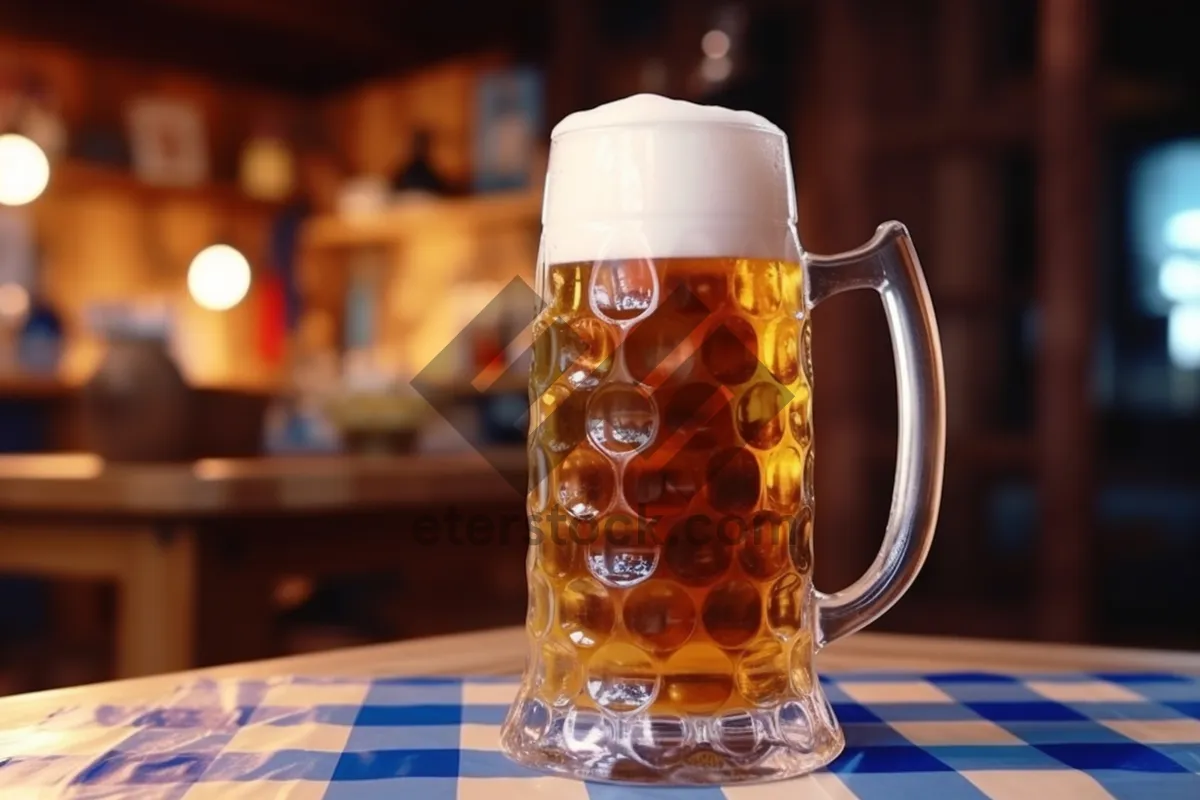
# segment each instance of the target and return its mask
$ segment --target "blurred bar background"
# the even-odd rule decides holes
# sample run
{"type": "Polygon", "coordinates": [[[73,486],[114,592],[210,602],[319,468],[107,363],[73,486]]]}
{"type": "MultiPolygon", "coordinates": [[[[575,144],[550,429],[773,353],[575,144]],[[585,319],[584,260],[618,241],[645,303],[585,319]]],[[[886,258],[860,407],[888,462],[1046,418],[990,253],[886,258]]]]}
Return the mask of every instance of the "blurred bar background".
{"type": "MultiPolygon", "coordinates": [[[[924,258],[947,358],[950,433],[943,517],[930,561],[914,588],[876,629],[945,635],[1200,648],[1200,146],[1200,56],[1178,4],[1163,0],[742,0],[510,0],[400,4],[383,0],[7,0],[0,8],[0,451],[0,693],[387,639],[522,623],[525,597],[522,528],[502,543],[418,542],[421,521],[453,510],[507,523],[523,514],[525,390],[521,380],[523,294],[510,282],[533,277],[548,129],[566,113],[635,92],[652,92],[759,111],[784,128],[793,142],[803,244],[814,253],[854,248],[891,217],[907,223],[924,258]]],[[[815,315],[818,585],[829,591],[854,581],[874,556],[889,508],[896,444],[894,369],[883,314],[871,296],[834,298],[815,315]]]]}

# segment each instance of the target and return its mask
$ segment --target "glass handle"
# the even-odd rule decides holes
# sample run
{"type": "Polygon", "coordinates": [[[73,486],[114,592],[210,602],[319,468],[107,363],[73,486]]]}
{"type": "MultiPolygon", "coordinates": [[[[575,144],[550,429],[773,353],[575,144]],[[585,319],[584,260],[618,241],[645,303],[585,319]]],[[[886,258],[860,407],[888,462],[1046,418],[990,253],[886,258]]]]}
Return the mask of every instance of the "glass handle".
{"type": "Polygon", "coordinates": [[[905,226],[894,221],[880,225],[871,241],[854,250],[835,255],[806,255],[810,308],[835,294],[854,289],[870,288],[879,293],[884,306],[893,346],[897,379],[899,419],[899,441],[893,495],[883,545],[869,571],[848,588],[831,594],[816,592],[817,611],[816,644],[818,648],[861,629],[880,617],[906,592],[921,569],[933,539],[941,499],[945,444],[945,393],[942,351],[933,307],[913,243],[905,226]]]}

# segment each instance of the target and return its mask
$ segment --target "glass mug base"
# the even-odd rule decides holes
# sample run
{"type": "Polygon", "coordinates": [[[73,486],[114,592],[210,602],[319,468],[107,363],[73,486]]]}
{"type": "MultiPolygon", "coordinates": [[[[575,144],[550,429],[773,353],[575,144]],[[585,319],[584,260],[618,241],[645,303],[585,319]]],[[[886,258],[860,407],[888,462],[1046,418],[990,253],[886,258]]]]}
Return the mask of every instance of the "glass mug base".
{"type": "Polygon", "coordinates": [[[515,700],[501,730],[501,749],[512,761],[534,770],[595,782],[688,786],[758,783],[803,776],[830,764],[842,751],[845,739],[820,688],[804,696],[795,696],[770,706],[706,716],[657,714],[647,710],[619,715],[576,706],[553,708],[524,689],[515,700]]]}

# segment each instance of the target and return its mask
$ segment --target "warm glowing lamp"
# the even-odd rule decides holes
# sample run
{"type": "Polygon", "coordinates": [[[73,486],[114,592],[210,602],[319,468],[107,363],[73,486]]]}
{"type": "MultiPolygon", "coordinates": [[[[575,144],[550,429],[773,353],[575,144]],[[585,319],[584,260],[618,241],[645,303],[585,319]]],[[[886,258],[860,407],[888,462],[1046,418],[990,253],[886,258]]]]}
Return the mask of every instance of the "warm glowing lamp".
{"type": "Polygon", "coordinates": [[[216,244],[205,248],[196,255],[190,266],[187,280],[190,294],[197,304],[206,309],[217,311],[229,310],[242,301],[248,293],[251,281],[251,269],[248,261],[238,250],[226,244],[216,244]]]}
{"type": "Polygon", "coordinates": [[[0,204],[11,206],[20,206],[31,202],[39,197],[45,189],[49,181],[50,167],[46,154],[34,141],[22,135],[9,133],[0,135],[0,204]]]}
{"type": "Polygon", "coordinates": [[[30,307],[30,299],[29,292],[20,284],[13,282],[0,285],[0,318],[11,320],[18,320],[28,312],[30,307]]]}

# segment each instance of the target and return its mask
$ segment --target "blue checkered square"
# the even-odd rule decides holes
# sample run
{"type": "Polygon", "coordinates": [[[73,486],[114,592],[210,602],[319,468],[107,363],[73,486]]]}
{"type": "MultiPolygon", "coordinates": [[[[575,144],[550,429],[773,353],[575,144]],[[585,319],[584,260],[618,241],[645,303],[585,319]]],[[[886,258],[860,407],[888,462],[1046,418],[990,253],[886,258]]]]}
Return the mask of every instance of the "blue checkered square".
{"type": "Polygon", "coordinates": [[[346,752],[394,749],[457,749],[460,741],[460,725],[452,725],[396,726],[375,726],[353,727],[346,746],[346,752]]]}
{"type": "Polygon", "coordinates": [[[990,702],[972,702],[963,704],[984,719],[997,722],[1008,722],[1013,721],[1034,722],[1087,721],[1088,717],[1062,704],[1041,699],[1040,701],[990,702]]]}
{"type": "Polygon", "coordinates": [[[1166,773],[1187,772],[1183,766],[1146,745],[1134,742],[1091,742],[1085,743],[1040,744],[1037,749],[1073,768],[1084,772],[1108,769],[1117,769],[1124,771],[1166,773]]]}
{"type": "Polygon", "coordinates": [[[402,785],[394,779],[364,780],[352,782],[331,782],[322,796],[322,800],[406,800],[410,798],[422,800],[457,800],[459,783],[456,777],[407,777],[402,785]]]}
{"type": "Polygon", "coordinates": [[[1001,727],[1013,734],[1022,741],[1032,746],[1073,744],[1082,745],[1101,745],[1125,743],[1130,740],[1107,726],[1088,720],[1081,720],[1076,722],[1036,721],[1011,721],[1002,723],[1001,727]]]}
{"type": "Polygon", "coordinates": [[[369,751],[346,752],[341,755],[335,768],[333,778],[334,782],[343,781],[377,780],[386,778],[455,777],[459,774],[459,751],[455,749],[430,750],[422,749],[393,749],[369,751]]]}
{"type": "Polygon", "coordinates": [[[1090,772],[1089,774],[1116,800],[1193,800],[1198,796],[1197,776],[1193,774],[1150,774],[1104,769],[1090,772]]]}
{"type": "Polygon", "coordinates": [[[1155,745],[1155,749],[1174,760],[1185,768],[1188,772],[1200,773],[1200,742],[1194,742],[1189,744],[1161,744],[1155,745]]]}
{"type": "Polygon", "coordinates": [[[936,758],[928,749],[911,745],[905,746],[855,746],[848,743],[841,756],[830,768],[834,773],[880,773],[897,774],[909,772],[937,772],[952,771],[950,767],[936,758]]]}
{"type": "Polygon", "coordinates": [[[986,796],[959,774],[948,770],[929,773],[904,772],[900,773],[861,773],[840,775],[846,786],[858,800],[931,800],[988,800],[986,796]]]}
{"type": "Polygon", "coordinates": [[[365,704],[373,706],[397,706],[404,707],[416,705],[460,707],[462,703],[462,684],[449,683],[414,685],[392,681],[387,683],[378,683],[371,686],[366,695],[365,704]]]}
{"type": "Polygon", "coordinates": [[[229,752],[219,755],[214,761],[211,768],[214,773],[229,776],[236,776],[237,781],[328,781],[333,777],[339,762],[340,754],[325,752],[291,749],[285,749],[266,754],[229,752]]]}

